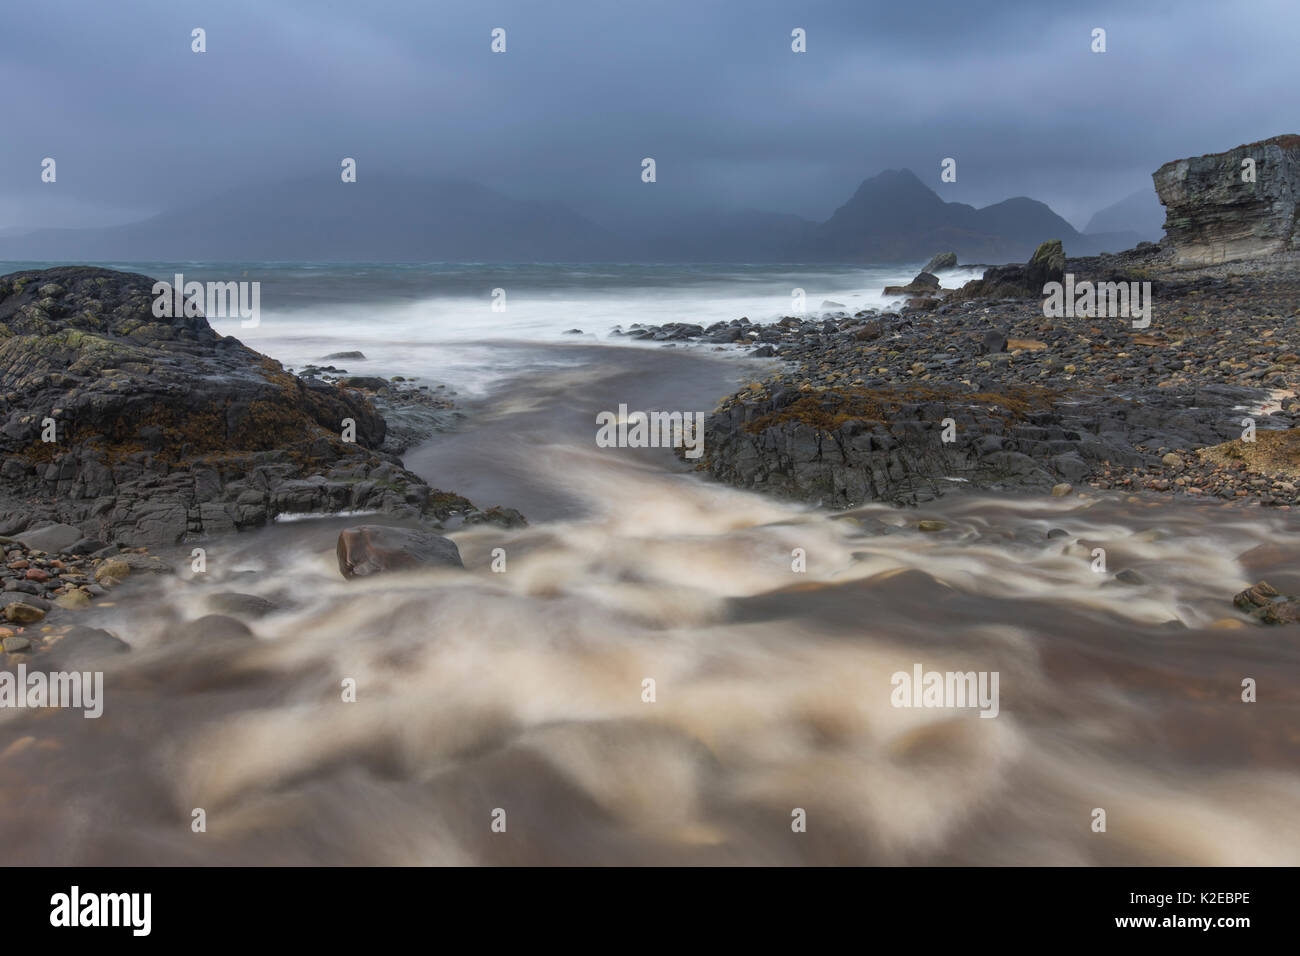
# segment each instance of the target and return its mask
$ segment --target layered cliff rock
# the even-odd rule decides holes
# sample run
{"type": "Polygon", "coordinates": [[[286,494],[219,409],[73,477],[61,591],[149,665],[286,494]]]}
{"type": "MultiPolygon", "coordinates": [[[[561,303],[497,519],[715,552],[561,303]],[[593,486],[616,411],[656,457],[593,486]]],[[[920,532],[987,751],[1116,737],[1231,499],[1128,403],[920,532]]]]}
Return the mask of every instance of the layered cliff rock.
{"type": "Polygon", "coordinates": [[[290,375],[275,361],[213,331],[203,316],[163,318],[153,316],[152,278],[90,267],[66,267],[0,276],[0,535],[54,522],[77,526],[90,538],[132,545],[172,544],[195,537],[262,525],[284,512],[374,510],[410,517],[439,517],[451,510],[472,508],[466,500],[435,491],[381,449],[386,423],[362,393],[290,375]]]}
{"type": "Polygon", "coordinates": [[[1168,162],[1153,174],[1156,191],[1166,210],[1165,232],[1178,265],[1206,265],[1300,249],[1300,135],[1291,134],[1237,147],[1229,151],[1168,162]]]}

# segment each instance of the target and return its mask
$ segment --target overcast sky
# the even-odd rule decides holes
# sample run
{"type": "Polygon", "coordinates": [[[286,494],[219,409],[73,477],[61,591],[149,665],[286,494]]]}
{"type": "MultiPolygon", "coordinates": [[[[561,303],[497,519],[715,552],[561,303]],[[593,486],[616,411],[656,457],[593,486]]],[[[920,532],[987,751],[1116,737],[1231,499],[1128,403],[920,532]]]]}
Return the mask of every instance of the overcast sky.
{"type": "Polygon", "coordinates": [[[869,0],[527,0],[520,2],[413,0],[120,0],[45,0],[8,8],[0,34],[0,85],[7,103],[0,145],[0,228],[107,224],[127,221],[248,183],[314,176],[337,178],[342,157],[356,157],[359,177],[393,174],[469,178],[518,197],[560,199],[610,227],[634,228],[649,216],[752,207],[824,220],[867,177],[887,168],[910,167],[945,198],[983,205],[1020,194],[1043,200],[1080,228],[1095,210],[1150,184],[1150,174],[1165,160],[1219,150],[1296,129],[1300,4],[1297,0],[1140,2],[873,2],[869,0]],[[57,184],[40,183],[41,159],[57,159],[57,184]],[[656,158],[658,183],[640,182],[641,159],[656,158]],[[957,183],[939,182],[944,157],[957,159],[957,183]],[[207,53],[191,53],[191,29],[206,29],[207,53]],[[1107,30],[1107,53],[1089,50],[1094,27],[1107,30]],[[807,30],[807,53],[791,52],[791,30],[807,30]],[[508,51],[492,54],[490,32],[504,27],[508,51]]]}

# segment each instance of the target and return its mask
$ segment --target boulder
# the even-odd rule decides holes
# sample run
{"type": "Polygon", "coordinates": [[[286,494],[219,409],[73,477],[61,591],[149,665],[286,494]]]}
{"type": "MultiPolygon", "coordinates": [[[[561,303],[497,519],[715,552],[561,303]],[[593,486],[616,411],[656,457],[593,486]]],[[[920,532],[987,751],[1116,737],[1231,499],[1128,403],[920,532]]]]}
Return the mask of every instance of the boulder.
{"type": "Polygon", "coordinates": [[[340,387],[350,389],[358,389],[370,391],[386,391],[389,387],[388,381],[378,376],[352,376],[341,379],[338,383],[340,387]]]}
{"type": "Polygon", "coordinates": [[[45,611],[28,603],[22,602],[17,602],[5,605],[3,615],[6,622],[22,625],[37,623],[45,617],[45,611]]]}
{"type": "Polygon", "coordinates": [[[186,636],[202,642],[254,639],[253,632],[242,622],[235,618],[219,614],[207,614],[184,626],[182,633],[186,636]]]}
{"type": "Polygon", "coordinates": [[[992,354],[1001,353],[1007,351],[1008,340],[1006,334],[1000,330],[990,329],[984,333],[977,348],[978,354],[992,354]]]}
{"type": "Polygon", "coordinates": [[[1283,595],[1265,581],[1259,581],[1255,585],[1240,592],[1234,596],[1233,602],[1235,607],[1265,625],[1281,625],[1300,624],[1300,598],[1283,595]]]}
{"type": "Polygon", "coordinates": [[[51,642],[46,659],[51,667],[61,668],[67,665],[81,665],[129,652],[130,646],[106,630],[76,624],[61,637],[51,642]]]}
{"type": "Polygon", "coordinates": [[[336,550],[340,570],[345,578],[362,577],[381,572],[407,570],[428,567],[464,567],[458,548],[450,539],[424,530],[376,525],[365,525],[346,529],[339,534],[336,550]]]}
{"type": "Polygon", "coordinates": [[[1253,612],[1252,615],[1262,624],[1274,626],[1300,624],[1300,599],[1292,597],[1281,601],[1274,602],[1253,612]]]}
{"type": "Polygon", "coordinates": [[[208,606],[215,612],[228,615],[236,615],[255,619],[260,618],[276,610],[276,604],[261,596],[239,592],[220,592],[210,595],[207,599],[208,606]]]}
{"type": "Polygon", "coordinates": [[[1040,244],[1026,266],[1026,283],[1038,295],[1042,295],[1042,287],[1049,282],[1059,282],[1063,280],[1065,264],[1065,256],[1062,240],[1052,239],[1040,244]]]}
{"type": "Polygon", "coordinates": [[[942,270],[947,270],[955,268],[958,263],[958,258],[955,252],[945,252],[934,255],[924,266],[922,272],[932,274],[942,270]]]}
{"type": "Polygon", "coordinates": [[[939,278],[923,270],[907,286],[888,286],[884,288],[883,294],[888,296],[897,295],[929,295],[941,290],[939,278]]]}
{"type": "Polygon", "coordinates": [[[106,560],[94,570],[94,579],[101,584],[106,577],[111,577],[119,582],[129,576],[132,570],[130,564],[120,558],[111,558],[106,560]]]}
{"type": "Polygon", "coordinates": [[[89,594],[80,590],[72,590],[57,596],[53,600],[53,605],[68,610],[82,610],[89,606],[92,600],[89,594]]]}
{"type": "Polygon", "coordinates": [[[884,330],[881,321],[870,320],[853,329],[850,333],[854,340],[860,342],[873,341],[880,338],[884,330]]]}
{"type": "Polygon", "coordinates": [[[37,550],[55,553],[68,551],[85,538],[83,532],[77,527],[66,524],[49,524],[17,535],[17,540],[30,550],[37,550]]]}
{"type": "Polygon", "coordinates": [[[0,611],[9,605],[21,603],[45,611],[50,610],[53,605],[48,601],[34,595],[20,592],[5,592],[0,594],[0,611]]]}
{"type": "Polygon", "coordinates": [[[1027,263],[992,267],[985,271],[982,278],[969,281],[953,295],[953,300],[965,300],[975,298],[1012,298],[1039,297],[1043,295],[1043,287],[1049,282],[1063,281],[1065,262],[1064,248],[1061,240],[1055,239],[1041,243],[1027,263]]]}

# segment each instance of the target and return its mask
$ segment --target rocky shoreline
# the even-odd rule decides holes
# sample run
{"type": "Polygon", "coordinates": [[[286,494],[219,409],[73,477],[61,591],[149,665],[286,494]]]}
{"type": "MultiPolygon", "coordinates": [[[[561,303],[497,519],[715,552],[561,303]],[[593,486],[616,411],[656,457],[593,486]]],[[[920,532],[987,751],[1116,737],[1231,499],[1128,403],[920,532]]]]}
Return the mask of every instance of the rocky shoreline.
{"type": "MultiPolygon", "coordinates": [[[[519,512],[502,506],[481,510],[460,495],[436,489],[402,466],[400,454],[436,432],[455,427],[461,416],[445,387],[348,373],[332,365],[310,366],[296,376],[273,360],[213,331],[202,316],[159,318],[152,314],[152,278],[91,267],[64,267],[0,276],[0,588],[0,647],[11,664],[31,654],[59,657],[126,651],[130,647],[109,632],[77,624],[74,613],[99,605],[130,576],[173,573],[173,559],[189,545],[270,524],[284,515],[361,512],[423,531],[392,529],[398,540],[432,538],[445,526],[490,523],[510,528],[527,522],[519,512]]],[[[259,598],[230,592],[198,630],[222,637],[250,633],[232,613],[247,616],[259,598]]],[[[401,563],[397,547],[370,559],[373,566],[401,563]]]]}
{"type": "MultiPolygon", "coordinates": [[[[751,334],[744,319],[723,329],[666,329],[671,340],[704,343],[748,341],[755,357],[782,360],[775,371],[725,399],[707,421],[702,469],[721,481],[835,509],[877,500],[913,505],[959,490],[1060,494],[1064,485],[1241,499],[1288,509],[1296,502],[1295,468],[1250,452],[1258,443],[1243,440],[1243,419],[1250,417],[1265,447],[1298,433],[1300,374],[1300,272],[1288,256],[1257,261],[1250,270],[1190,270],[1173,267],[1168,248],[1150,244],[1128,253],[1062,261],[1046,272],[1033,265],[996,267],[961,289],[908,299],[900,308],[786,318],[751,334]],[[1040,285],[1065,271],[1082,281],[1151,282],[1154,317],[1147,328],[1116,318],[1045,318],[1040,285]]],[[[664,330],[642,329],[644,336],[657,340],[664,330]]]]}
{"type": "Polygon", "coordinates": [[[433,488],[403,467],[398,454],[446,419],[446,407],[415,389],[394,389],[382,380],[354,383],[290,374],[277,362],[213,331],[202,316],[163,318],[153,316],[152,278],[91,267],[65,267],[0,276],[0,536],[52,524],[74,525],[84,536],[129,547],[169,546],[266,525],[282,514],[363,511],[436,524],[452,516],[467,520],[485,514],[460,495],[433,488]],[[380,407],[410,409],[393,435],[372,396],[381,396],[380,407]]]}

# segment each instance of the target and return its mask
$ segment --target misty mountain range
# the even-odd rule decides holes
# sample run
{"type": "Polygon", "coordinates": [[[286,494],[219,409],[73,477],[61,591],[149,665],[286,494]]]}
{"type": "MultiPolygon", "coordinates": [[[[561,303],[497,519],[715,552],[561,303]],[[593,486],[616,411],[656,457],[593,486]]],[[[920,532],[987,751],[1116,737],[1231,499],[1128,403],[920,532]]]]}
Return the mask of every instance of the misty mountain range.
{"type": "Polygon", "coordinates": [[[95,261],[214,260],[327,261],[591,262],[595,261],[897,263],[921,261],[938,252],[955,251],[962,262],[1024,261],[1042,240],[1060,238],[1070,256],[1127,249],[1143,239],[1159,240],[1163,215],[1153,189],[1136,193],[1097,213],[1082,234],[1041,202],[1021,196],[980,208],[944,200],[909,170],[888,170],[868,179],[824,222],[760,211],[713,215],[667,234],[648,237],[620,235],[557,202],[514,199],[473,182],[442,182],[372,177],[352,183],[299,181],[248,188],[131,224],[95,229],[42,229],[19,235],[0,233],[0,258],[12,260],[95,261]]]}
{"type": "Polygon", "coordinates": [[[1132,193],[1118,202],[1099,211],[1092,216],[1084,230],[1086,234],[1113,232],[1133,232],[1145,239],[1156,241],[1162,237],[1165,210],[1152,187],[1132,193]]]}

